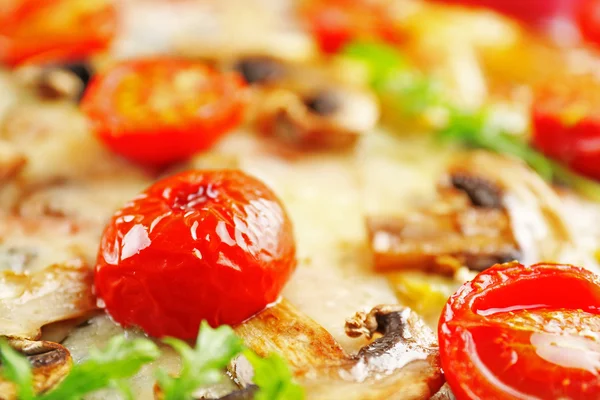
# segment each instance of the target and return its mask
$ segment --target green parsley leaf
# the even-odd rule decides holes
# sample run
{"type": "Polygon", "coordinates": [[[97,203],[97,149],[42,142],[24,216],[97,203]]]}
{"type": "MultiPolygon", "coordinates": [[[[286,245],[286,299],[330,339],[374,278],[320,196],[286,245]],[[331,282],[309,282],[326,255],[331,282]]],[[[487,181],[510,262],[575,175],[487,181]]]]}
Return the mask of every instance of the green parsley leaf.
{"type": "Polygon", "coordinates": [[[259,389],[255,396],[255,400],[300,400],[304,398],[304,393],[302,387],[295,383],[291,373],[284,359],[275,353],[266,358],[262,358],[250,350],[247,350],[243,353],[253,367],[254,371],[254,376],[253,380],[259,389]]]}
{"type": "Polygon", "coordinates": [[[22,355],[12,348],[5,339],[0,339],[0,361],[2,362],[0,372],[2,376],[16,384],[17,388],[18,398],[22,400],[30,400],[34,399],[34,395],[31,366],[27,358],[22,355]]]}
{"type": "MultiPolygon", "coordinates": [[[[244,348],[241,341],[229,326],[222,326],[214,330],[206,323],[202,323],[195,349],[179,339],[169,338],[163,340],[180,353],[183,365],[179,376],[174,377],[161,370],[156,371],[157,379],[165,400],[185,400],[193,398],[193,393],[202,386],[218,383],[224,376],[223,372],[232,359],[243,352],[255,369],[254,382],[259,388],[255,396],[255,400],[300,400],[304,398],[303,389],[293,381],[293,377],[284,359],[275,354],[263,359],[250,350],[244,348]]],[[[92,349],[87,360],[73,366],[69,374],[57,387],[43,395],[34,396],[31,367],[27,359],[16,351],[5,340],[0,340],[0,358],[2,362],[2,375],[16,384],[20,400],[77,400],[89,393],[109,387],[117,388],[128,399],[133,399],[132,391],[125,379],[135,374],[143,365],[156,359],[160,353],[158,348],[151,340],[143,339],[127,340],[120,335],[111,339],[103,351],[92,349]]]]}
{"type": "Polygon", "coordinates": [[[403,72],[407,72],[412,69],[402,55],[393,48],[383,44],[372,42],[352,42],[343,49],[342,54],[346,57],[364,64],[368,68],[370,85],[377,88],[384,85],[391,76],[395,76],[403,72]]]}
{"type": "Polygon", "coordinates": [[[244,349],[241,341],[229,326],[222,326],[213,330],[207,323],[203,322],[200,329],[195,349],[190,348],[185,342],[174,338],[168,338],[163,341],[170,345],[182,356],[182,368],[178,377],[172,377],[163,370],[157,371],[157,378],[159,385],[163,392],[165,400],[181,400],[192,399],[192,393],[202,386],[217,383],[223,378],[225,369],[231,360],[244,349]]]}
{"type": "Polygon", "coordinates": [[[118,336],[111,339],[104,350],[92,349],[86,360],[74,365],[68,376],[53,390],[39,397],[39,400],[76,400],[89,393],[110,386],[122,387],[119,381],[132,376],[145,364],[156,359],[160,354],[158,348],[152,341],[145,339],[126,340],[123,336],[118,336]]]}
{"type": "Polygon", "coordinates": [[[418,69],[413,66],[394,48],[384,44],[372,42],[353,42],[345,47],[342,53],[343,56],[354,61],[360,62],[367,67],[370,85],[380,97],[382,101],[405,116],[414,116],[422,113],[429,108],[439,105],[442,99],[437,82],[423,75],[418,69]]]}
{"type": "Polygon", "coordinates": [[[600,202],[600,183],[598,182],[582,176],[557,163],[552,161],[556,179],[560,182],[564,183],[568,185],[591,200],[600,202]]]}
{"type": "Polygon", "coordinates": [[[481,148],[495,152],[514,156],[521,159],[527,163],[545,179],[549,181],[555,177],[555,169],[552,161],[536,150],[531,147],[521,139],[515,136],[503,132],[492,124],[489,113],[484,109],[476,113],[464,113],[457,111],[451,111],[449,115],[449,120],[445,128],[441,129],[438,133],[438,137],[443,140],[451,140],[470,147],[481,148]]]}

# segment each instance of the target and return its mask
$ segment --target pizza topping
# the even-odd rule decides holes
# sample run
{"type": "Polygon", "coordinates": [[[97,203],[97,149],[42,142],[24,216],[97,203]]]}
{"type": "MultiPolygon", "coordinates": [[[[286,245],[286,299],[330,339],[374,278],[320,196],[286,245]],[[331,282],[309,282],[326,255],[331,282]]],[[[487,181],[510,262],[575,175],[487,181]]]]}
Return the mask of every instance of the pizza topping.
{"type": "Polygon", "coordinates": [[[468,272],[463,270],[451,277],[439,274],[432,274],[425,271],[413,270],[400,270],[385,274],[386,278],[394,291],[400,303],[410,308],[420,315],[429,326],[437,326],[440,311],[444,306],[447,300],[458,288],[464,282],[465,276],[472,277],[472,272],[468,272]]]}
{"type": "Polygon", "coordinates": [[[32,89],[43,99],[67,99],[77,101],[82,97],[92,75],[92,71],[90,65],[83,62],[77,63],[55,64],[27,64],[15,70],[15,76],[23,85],[32,89]]]}
{"type": "MultiPolygon", "coordinates": [[[[19,400],[77,400],[88,394],[111,386],[119,389],[123,395],[131,397],[131,392],[126,380],[138,372],[142,366],[156,360],[160,355],[159,349],[154,342],[146,338],[127,340],[123,334],[112,338],[102,351],[93,348],[87,357],[73,366],[70,372],[71,357],[68,351],[60,345],[49,342],[34,342],[17,339],[0,340],[0,354],[2,376],[15,384],[0,379],[0,390],[4,397],[8,392],[10,400],[17,396],[19,400]],[[29,357],[21,356],[19,351],[29,357]]],[[[161,369],[156,370],[158,385],[154,388],[158,400],[191,400],[195,391],[201,386],[218,383],[224,376],[223,371],[234,356],[243,354],[255,369],[256,399],[283,400],[299,400],[303,398],[302,389],[294,383],[285,362],[275,354],[262,358],[243,346],[230,327],[224,326],[214,330],[204,323],[200,330],[195,349],[190,348],[187,343],[171,338],[164,341],[179,353],[182,359],[182,366],[179,376],[173,377],[161,369]]]]}
{"type": "Polygon", "coordinates": [[[503,210],[468,207],[467,208],[440,213],[428,211],[413,212],[403,218],[371,217],[367,219],[371,247],[374,257],[374,267],[379,271],[390,271],[400,269],[418,269],[452,276],[460,267],[465,266],[475,270],[482,270],[498,262],[510,261],[520,257],[519,247],[513,235],[508,214],[503,210]]]}
{"type": "Polygon", "coordinates": [[[589,82],[570,83],[566,91],[562,85],[559,89],[549,89],[547,93],[540,94],[534,104],[532,120],[534,145],[548,156],[565,164],[575,171],[595,180],[600,180],[600,119],[595,114],[595,105],[600,101],[595,94],[599,84],[594,80],[589,82]]]}
{"type": "Polygon", "coordinates": [[[450,177],[451,183],[453,187],[466,193],[473,205],[477,207],[501,209],[503,205],[501,192],[499,188],[491,182],[480,176],[468,172],[454,171],[450,177]]]}
{"type": "Polygon", "coordinates": [[[501,0],[437,0],[445,3],[456,4],[473,7],[486,7],[523,21],[531,23],[562,17],[569,16],[573,9],[573,5],[578,4],[578,0],[567,1],[557,0],[532,0],[525,2],[516,2],[501,0]]]}
{"type": "Polygon", "coordinates": [[[69,70],[56,67],[46,67],[34,65],[29,65],[18,69],[15,74],[18,80],[25,86],[34,90],[41,98],[50,100],[61,99],[68,99],[75,100],[79,98],[83,92],[84,86],[78,76],[69,70]]]}
{"type": "Polygon", "coordinates": [[[341,105],[342,99],[339,98],[340,94],[332,91],[322,91],[306,98],[304,101],[308,108],[317,114],[325,116],[333,114],[339,109],[341,105]]]}
{"type": "Polygon", "coordinates": [[[515,238],[522,252],[523,262],[532,263],[540,259],[560,260],[573,249],[577,249],[578,244],[571,226],[568,221],[562,201],[557,194],[539,175],[535,173],[524,164],[514,159],[483,151],[475,151],[464,154],[457,158],[451,169],[455,171],[475,171],[499,188],[504,193],[503,200],[515,238]]]}
{"type": "Polygon", "coordinates": [[[173,400],[203,398],[195,396],[196,389],[207,385],[217,383],[222,376],[221,372],[228,366],[234,357],[242,357],[249,362],[254,371],[254,384],[247,388],[219,398],[222,399],[239,399],[300,400],[304,397],[302,388],[295,383],[287,366],[283,360],[275,354],[269,354],[264,358],[245,348],[240,340],[229,326],[222,326],[213,330],[204,322],[199,331],[199,335],[195,349],[191,349],[186,343],[175,339],[165,339],[166,342],[179,352],[183,360],[183,366],[178,377],[173,377],[159,370],[158,382],[155,388],[155,399],[160,400],[173,400]]]}
{"type": "Polygon", "coordinates": [[[304,2],[301,12],[307,21],[310,29],[314,35],[322,51],[326,53],[336,52],[349,42],[356,39],[379,39],[394,43],[400,42],[403,37],[403,33],[396,18],[397,15],[390,2],[363,0],[354,1],[348,0],[309,0],[304,2]]]}
{"type": "Polygon", "coordinates": [[[268,56],[252,56],[250,57],[246,57],[236,62],[234,69],[240,73],[248,84],[266,84],[274,82],[282,78],[286,73],[285,68],[281,61],[268,56]]]}
{"type": "Polygon", "coordinates": [[[0,272],[0,292],[4,294],[0,299],[0,335],[4,335],[34,339],[40,336],[40,328],[45,325],[54,322],[81,316],[95,309],[95,298],[92,292],[92,274],[87,266],[78,268],[54,265],[30,274],[7,271],[0,272]]]}
{"type": "Polygon", "coordinates": [[[116,14],[113,4],[108,0],[58,0],[54,1],[42,0],[18,0],[7,6],[0,9],[0,37],[2,44],[0,51],[0,62],[12,65],[16,65],[25,62],[71,61],[81,59],[104,49],[108,46],[116,30],[116,14]]]}
{"type": "Polygon", "coordinates": [[[370,94],[359,90],[337,88],[304,94],[284,89],[275,89],[267,92],[259,109],[256,123],[261,131],[266,135],[276,138],[283,143],[302,150],[316,150],[339,149],[347,148],[355,144],[360,135],[365,133],[374,128],[379,116],[377,103],[370,94]]]}
{"type": "Polygon", "coordinates": [[[597,45],[600,45],[600,3],[596,0],[580,0],[576,16],[577,18],[578,25],[583,36],[586,40],[597,45]]]}
{"type": "MultiPolygon", "coordinates": [[[[415,313],[408,309],[395,306],[380,306],[368,313],[360,313],[349,321],[348,330],[353,335],[359,332],[382,332],[383,336],[366,345],[355,355],[348,355],[327,331],[286,301],[262,312],[250,320],[236,328],[236,333],[253,349],[260,355],[266,351],[276,350],[289,361],[293,373],[306,389],[307,397],[356,399],[369,398],[389,398],[392,394],[403,393],[406,399],[427,399],[439,390],[444,382],[438,364],[435,337],[415,313]],[[295,329],[288,328],[292,322],[295,329]]],[[[242,360],[236,360],[233,370],[235,377],[246,385],[251,383],[242,365],[242,360]]]]}
{"type": "Polygon", "coordinates": [[[208,149],[224,134],[241,124],[245,103],[242,79],[236,74],[222,74],[203,64],[193,61],[165,58],[124,61],[102,74],[95,76],[82,99],[82,110],[88,115],[98,136],[111,150],[131,160],[145,164],[160,165],[181,161],[200,151],[208,149]]]}
{"type": "Polygon", "coordinates": [[[225,170],[221,171],[188,171],[157,182],[115,214],[104,232],[96,266],[95,286],[98,296],[103,300],[110,315],[124,326],[139,326],[152,336],[162,337],[166,335],[189,339],[195,337],[201,320],[207,320],[212,326],[240,323],[276,300],[281,290],[295,268],[295,245],[291,223],[280,201],[268,187],[258,180],[238,171],[225,170]]]}
{"type": "Polygon", "coordinates": [[[34,393],[44,393],[53,388],[67,376],[71,369],[72,359],[68,350],[60,344],[47,341],[36,341],[14,338],[9,338],[6,342],[3,338],[0,342],[0,359],[4,368],[9,370],[3,374],[11,381],[0,378],[0,392],[5,400],[17,399],[26,400],[33,399],[34,393]],[[20,354],[27,358],[20,359],[15,355],[20,354]]]}
{"type": "Polygon", "coordinates": [[[420,317],[408,308],[396,305],[381,305],[373,308],[369,313],[359,312],[353,317],[346,321],[346,333],[352,337],[357,337],[362,334],[371,339],[375,333],[384,335],[360,349],[356,356],[367,368],[371,372],[389,373],[391,369],[403,367],[402,362],[426,359],[437,351],[437,344],[434,338],[426,328],[420,317]],[[398,360],[397,364],[392,366],[382,362],[383,358],[392,355],[399,355],[403,353],[410,353],[411,357],[407,360],[398,360]]]}
{"type": "Polygon", "coordinates": [[[473,281],[465,283],[448,301],[439,322],[439,335],[442,366],[454,393],[459,400],[486,398],[508,399],[513,398],[594,398],[600,393],[598,357],[600,352],[600,338],[598,334],[600,327],[600,279],[591,272],[574,266],[551,264],[538,264],[527,267],[516,263],[495,266],[479,274],[473,281]]]}
{"type": "Polygon", "coordinates": [[[84,89],[86,88],[94,74],[94,69],[90,63],[82,62],[70,62],[72,63],[67,63],[60,65],[60,68],[69,71],[78,77],[82,84],[84,89]]]}
{"type": "Polygon", "coordinates": [[[440,199],[422,209],[411,212],[404,216],[371,216],[366,219],[371,249],[373,253],[375,270],[382,271],[404,270],[409,269],[426,271],[452,276],[464,266],[477,271],[483,270],[494,264],[515,260],[523,256],[521,246],[515,233],[511,212],[504,207],[505,192],[511,193],[507,186],[497,179],[496,172],[505,173],[510,165],[494,170],[498,165],[493,166],[494,155],[489,155],[491,159],[488,166],[479,165],[486,159],[485,153],[463,154],[450,168],[450,187],[444,185],[439,188],[440,199]]]}
{"type": "Polygon", "coordinates": [[[446,143],[458,143],[470,148],[480,148],[518,158],[524,161],[547,181],[555,180],[565,183],[577,191],[593,199],[600,199],[600,185],[563,167],[529,145],[525,137],[526,132],[512,132],[496,118],[493,106],[470,110],[457,107],[452,99],[440,88],[441,84],[431,76],[426,76],[414,66],[395,48],[378,43],[369,43],[355,42],[346,47],[342,54],[344,59],[361,64],[366,67],[368,82],[378,95],[382,103],[382,110],[390,110],[394,117],[402,115],[402,122],[415,121],[435,131],[437,139],[446,143]]]}
{"type": "MultiPolygon", "coordinates": [[[[36,376],[36,367],[35,358],[31,364],[27,359],[23,358],[4,341],[0,341],[0,357],[5,368],[11,372],[3,374],[17,385],[18,400],[77,400],[90,393],[111,386],[119,387],[125,394],[131,394],[123,380],[135,374],[143,365],[156,359],[159,354],[158,348],[152,341],[145,339],[126,340],[123,336],[118,336],[111,339],[103,350],[92,349],[88,358],[72,367],[70,372],[63,367],[61,379],[54,379],[51,385],[43,386],[43,390],[38,389],[38,380],[36,376]],[[34,391],[44,393],[36,396],[32,395],[34,391]],[[34,388],[32,390],[32,374],[34,388]]],[[[51,344],[58,349],[68,353],[61,345],[51,344]]],[[[41,364],[40,371],[46,371],[47,365],[41,364]]],[[[68,366],[72,365],[70,354],[68,360],[68,366]]],[[[54,358],[50,357],[50,361],[55,362],[54,358]]]]}

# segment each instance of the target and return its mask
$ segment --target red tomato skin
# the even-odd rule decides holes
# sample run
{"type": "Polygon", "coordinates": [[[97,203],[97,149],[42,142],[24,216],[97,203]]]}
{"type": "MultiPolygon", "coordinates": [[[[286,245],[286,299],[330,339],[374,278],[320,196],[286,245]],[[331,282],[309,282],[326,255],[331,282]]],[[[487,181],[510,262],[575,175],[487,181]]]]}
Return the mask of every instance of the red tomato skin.
{"type": "Polygon", "coordinates": [[[555,113],[547,111],[541,108],[535,108],[533,114],[533,144],[546,155],[567,165],[573,170],[593,179],[600,180],[600,118],[589,116],[571,124],[565,122],[555,113]]]}
{"type": "Polygon", "coordinates": [[[582,35],[586,40],[597,45],[600,45],[600,1],[596,0],[582,0],[576,16],[578,25],[582,35]]]}
{"type": "Polygon", "coordinates": [[[395,23],[393,18],[386,6],[385,2],[380,2],[365,0],[309,0],[302,11],[310,29],[314,36],[321,51],[327,54],[332,54],[342,50],[344,46],[354,40],[362,39],[371,40],[381,40],[393,44],[401,43],[405,36],[398,24],[395,23]]]}
{"type": "Polygon", "coordinates": [[[239,171],[225,170],[221,171],[188,171],[157,182],[118,211],[110,221],[103,235],[95,272],[95,290],[113,319],[125,327],[138,326],[151,336],[158,337],[170,336],[186,339],[195,339],[201,321],[206,319],[211,326],[239,324],[278,299],[279,293],[295,269],[295,246],[292,225],[281,203],[272,191],[260,181],[239,171]]]}
{"type": "MultiPolygon", "coordinates": [[[[533,315],[530,324],[536,325],[535,315],[542,315],[541,308],[554,308],[570,318],[569,310],[577,310],[590,318],[594,318],[593,326],[600,327],[600,278],[589,271],[568,265],[538,264],[526,267],[516,262],[494,266],[484,271],[471,281],[464,284],[449,300],[442,313],[438,328],[441,362],[446,378],[458,400],[491,399],[506,400],[518,398],[535,399],[558,398],[583,399],[600,398],[600,382],[593,373],[575,368],[565,368],[556,364],[551,364],[538,357],[537,350],[531,343],[532,332],[545,332],[545,326],[525,327],[522,323],[516,322],[517,329],[507,324],[518,310],[527,309],[526,315],[533,315]],[[499,317],[496,313],[503,309],[508,311],[499,317]]],[[[577,329],[577,324],[572,324],[573,329],[577,329]]]]}
{"type": "Polygon", "coordinates": [[[52,14],[56,8],[63,6],[69,7],[68,1],[58,0],[21,0],[18,6],[11,12],[0,16],[0,62],[13,67],[26,63],[72,62],[84,59],[107,48],[116,34],[117,26],[117,13],[113,4],[108,1],[105,8],[90,18],[85,31],[61,32],[48,31],[43,29],[36,31],[36,26],[32,26],[29,21],[40,13],[52,14]],[[20,37],[17,31],[22,30],[24,25],[28,33],[28,37],[20,37]]]}
{"type": "Polygon", "coordinates": [[[186,159],[198,152],[209,148],[226,133],[239,125],[244,117],[246,103],[242,91],[245,86],[243,78],[236,74],[222,75],[208,67],[191,61],[175,59],[141,59],[123,62],[110,70],[93,78],[88,87],[81,102],[81,108],[87,115],[97,136],[111,151],[137,163],[154,166],[161,166],[186,159]],[[112,101],[113,96],[119,94],[115,83],[121,74],[134,71],[143,79],[144,72],[157,66],[164,66],[173,70],[193,66],[200,67],[211,81],[211,89],[219,93],[220,99],[211,105],[211,109],[208,114],[199,109],[195,117],[179,115],[180,119],[177,123],[167,123],[151,112],[147,112],[145,124],[137,124],[129,120],[112,101]]]}
{"type": "Polygon", "coordinates": [[[435,1],[452,4],[457,4],[469,7],[485,7],[528,23],[536,23],[556,17],[571,18],[577,5],[582,0],[486,0],[437,0],[435,1]]]}

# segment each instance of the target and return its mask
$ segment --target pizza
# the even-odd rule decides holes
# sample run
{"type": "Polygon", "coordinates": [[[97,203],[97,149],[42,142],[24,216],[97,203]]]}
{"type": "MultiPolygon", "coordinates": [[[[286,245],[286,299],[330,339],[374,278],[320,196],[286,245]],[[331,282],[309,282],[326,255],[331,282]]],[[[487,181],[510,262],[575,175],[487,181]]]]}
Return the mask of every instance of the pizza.
{"type": "Polygon", "coordinates": [[[165,399],[359,400],[584,399],[600,399],[600,149],[599,82],[600,1],[405,0],[3,0],[0,9],[0,399],[165,399]]]}

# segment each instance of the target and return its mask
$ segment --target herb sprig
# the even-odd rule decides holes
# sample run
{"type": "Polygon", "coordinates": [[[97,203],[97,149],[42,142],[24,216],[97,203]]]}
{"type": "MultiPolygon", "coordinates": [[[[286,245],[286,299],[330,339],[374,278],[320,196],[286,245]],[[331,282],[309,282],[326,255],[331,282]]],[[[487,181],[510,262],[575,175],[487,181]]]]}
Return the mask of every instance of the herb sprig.
{"type": "Polygon", "coordinates": [[[596,201],[600,201],[600,184],[576,173],[549,158],[529,145],[526,141],[515,135],[506,132],[493,121],[491,109],[487,108],[475,111],[457,109],[440,89],[440,84],[432,78],[425,75],[415,67],[395,48],[381,43],[367,42],[355,42],[350,44],[342,51],[341,56],[352,61],[361,63],[366,68],[369,84],[381,99],[397,113],[406,117],[418,117],[433,109],[442,110],[446,117],[446,122],[437,128],[437,136],[440,141],[457,143],[469,147],[479,148],[516,157],[526,162],[546,180],[564,183],[580,193],[596,201]]]}
{"type": "MultiPolygon", "coordinates": [[[[258,400],[299,400],[303,398],[303,389],[293,381],[292,375],[285,361],[275,354],[263,359],[244,346],[229,326],[222,326],[214,330],[204,321],[200,329],[195,348],[180,340],[168,337],[162,341],[169,345],[181,355],[182,367],[178,376],[172,376],[162,369],[156,371],[157,381],[165,400],[191,400],[195,391],[202,386],[218,383],[224,376],[223,372],[234,357],[243,354],[252,365],[255,371],[254,381],[258,388],[254,398],[258,400]]],[[[126,380],[138,372],[142,366],[157,359],[161,355],[158,346],[149,339],[141,339],[127,340],[120,335],[111,339],[104,350],[92,349],[87,359],[75,365],[63,381],[47,393],[35,395],[32,382],[33,374],[29,361],[10,346],[6,340],[0,340],[0,357],[1,363],[0,374],[6,379],[15,383],[19,400],[77,400],[88,394],[104,388],[112,387],[120,390],[128,400],[132,398],[131,391],[126,380]]]]}

